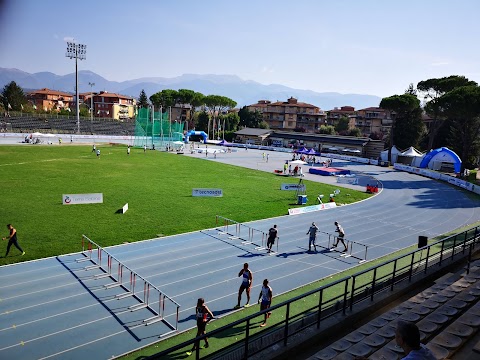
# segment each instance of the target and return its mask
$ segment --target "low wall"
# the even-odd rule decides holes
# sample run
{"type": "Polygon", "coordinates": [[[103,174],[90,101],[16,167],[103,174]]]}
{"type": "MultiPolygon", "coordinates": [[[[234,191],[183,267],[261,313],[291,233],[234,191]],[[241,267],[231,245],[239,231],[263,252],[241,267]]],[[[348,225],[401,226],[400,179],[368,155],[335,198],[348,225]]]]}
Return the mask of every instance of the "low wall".
{"type": "Polygon", "coordinates": [[[394,169],[420,175],[438,180],[440,180],[461,188],[475,193],[480,195],[480,186],[471,183],[464,180],[460,179],[441,173],[428,169],[418,168],[402,164],[396,163],[394,165],[394,169]]]}
{"type": "MultiPolygon", "coordinates": [[[[50,137],[44,136],[33,136],[34,138],[38,138],[44,143],[52,142],[54,144],[58,144],[59,137],[62,139],[63,145],[72,142],[73,143],[91,144],[96,143],[117,143],[128,144],[132,145],[134,141],[135,137],[133,136],[120,136],[98,135],[88,135],[66,134],[51,134],[54,135],[50,137]]],[[[13,144],[22,143],[26,136],[30,136],[31,133],[0,133],[0,143],[7,144],[13,144]]]]}

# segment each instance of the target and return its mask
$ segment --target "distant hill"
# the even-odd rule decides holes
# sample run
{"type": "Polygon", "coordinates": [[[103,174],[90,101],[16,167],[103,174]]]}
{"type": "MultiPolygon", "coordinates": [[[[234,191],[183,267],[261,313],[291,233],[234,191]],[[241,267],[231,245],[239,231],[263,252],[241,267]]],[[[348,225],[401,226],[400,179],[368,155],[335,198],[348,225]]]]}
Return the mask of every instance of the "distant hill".
{"type": "MultiPolygon", "coordinates": [[[[164,89],[178,89],[185,88],[200,92],[206,95],[211,94],[216,94],[229,97],[236,101],[239,106],[254,104],[259,100],[285,101],[291,96],[296,97],[299,101],[313,104],[324,110],[328,110],[345,105],[353,106],[357,109],[373,106],[378,106],[381,98],[377,96],[361,94],[343,94],[332,92],[320,93],[309,90],[296,89],[277,84],[266,85],[250,80],[243,80],[234,75],[192,74],[186,74],[172,78],[152,77],[135,79],[121,82],[110,81],[92,71],[79,71],[79,92],[90,92],[91,88],[88,83],[95,83],[94,91],[105,90],[111,92],[115,92],[134,97],[138,97],[143,88],[148,96],[164,89]]],[[[75,73],[60,76],[50,72],[29,73],[16,69],[0,68],[0,88],[14,80],[21,88],[30,89],[39,89],[44,87],[73,93],[75,85],[75,73]]]]}

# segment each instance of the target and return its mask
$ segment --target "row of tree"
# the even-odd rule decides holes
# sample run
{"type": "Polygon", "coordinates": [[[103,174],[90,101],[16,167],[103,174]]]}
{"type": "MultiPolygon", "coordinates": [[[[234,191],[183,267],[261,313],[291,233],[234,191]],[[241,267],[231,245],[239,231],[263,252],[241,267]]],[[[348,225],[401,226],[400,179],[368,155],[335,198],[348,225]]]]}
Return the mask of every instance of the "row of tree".
{"type": "Polygon", "coordinates": [[[235,101],[227,97],[218,95],[203,95],[202,93],[187,89],[171,90],[173,89],[166,89],[149,96],[148,98],[144,90],[141,91],[137,105],[140,107],[147,107],[152,105],[156,108],[163,108],[165,112],[170,106],[178,106],[182,107],[188,105],[191,107],[190,116],[187,120],[189,128],[194,128],[199,131],[205,131],[209,136],[212,132],[214,139],[217,132],[217,138],[225,135],[226,140],[231,140],[235,131],[240,127],[268,128],[268,124],[263,120],[263,116],[259,111],[251,112],[245,106],[237,112],[230,112],[237,104],[235,101]],[[195,109],[201,110],[195,113],[195,109]]]}
{"type": "MultiPolygon", "coordinates": [[[[480,154],[480,88],[476,82],[469,80],[463,76],[454,76],[439,78],[434,78],[418,82],[416,90],[412,84],[404,94],[387,97],[382,99],[379,107],[391,111],[392,125],[389,138],[389,149],[394,145],[400,148],[412,146],[427,150],[442,146],[447,146],[458,154],[462,160],[462,172],[466,167],[471,168],[478,163],[478,158],[480,154]],[[423,113],[430,117],[430,126],[426,129],[422,117],[423,113]],[[424,104],[422,109],[419,97],[424,99],[424,104]]],[[[391,149],[388,157],[391,159],[391,149]]]]}

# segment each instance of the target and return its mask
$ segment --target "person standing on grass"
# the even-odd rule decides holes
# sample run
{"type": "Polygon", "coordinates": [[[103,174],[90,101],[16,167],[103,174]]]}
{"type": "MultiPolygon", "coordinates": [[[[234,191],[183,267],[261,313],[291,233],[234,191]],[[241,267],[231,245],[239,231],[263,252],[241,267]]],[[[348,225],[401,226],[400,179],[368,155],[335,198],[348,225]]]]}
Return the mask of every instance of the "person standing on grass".
{"type": "MultiPolygon", "coordinates": [[[[197,323],[197,332],[196,337],[198,337],[205,334],[206,330],[206,326],[208,322],[214,318],[213,314],[205,304],[205,300],[202,298],[198,298],[197,305],[195,309],[195,315],[197,323]]],[[[199,342],[195,342],[193,347],[191,351],[187,352],[187,355],[190,356],[196,349],[200,345],[199,342]]],[[[206,336],[204,339],[205,343],[204,348],[209,348],[208,338],[206,336]]]]}
{"type": "Polygon", "coordinates": [[[251,271],[248,267],[248,263],[244,263],[244,265],[240,272],[239,271],[238,277],[242,276],[242,282],[239,289],[238,296],[238,302],[236,306],[233,308],[237,309],[240,308],[241,297],[244,290],[246,291],[247,299],[247,304],[246,302],[245,307],[249,307],[250,297],[250,292],[253,280],[253,275],[251,271]]]}
{"type": "Polygon", "coordinates": [[[335,222],[336,230],[334,231],[338,233],[338,234],[336,243],[332,246],[335,247],[339,244],[337,243],[340,242],[344,245],[344,250],[343,250],[345,253],[348,249],[347,245],[346,245],[344,240],[345,234],[343,227],[336,221],[335,222]]]}
{"type": "MultiPolygon", "coordinates": [[[[22,249],[18,243],[17,238],[17,232],[15,228],[10,224],[7,224],[7,228],[8,228],[10,233],[9,234],[8,239],[9,239],[5,256],[6,258],[12,245],[14,245],[22,254],[21,253],[22,256],[26,254],[25,253],[22,249]]],[[[3,240],[6,240],[6,237],[3,237],[3,240]]]]}
{"type": "Polygon", "coordinates": [[[307,251],[311,251],[311,246],[313,245],[315,251],[317,251],[316,246],[316,241],[317,231],[320,229],[316,226],[315,222],[312,222],[312,224],[306,234],[307,235],[309,235],[309,250],[307,251]]]}
{"type": "Polygon", "coordinates": [[[97,149],[96,154],[98,159],[100,156],[100,152],[101,154],[100,149],[97,149]]]}
{"type": "Polygon", "coordinates": [[[128,145],[127,148],[127,155],[131,155],[130,154],[131,149],[130,151],[130,145],[128,145]]]}
{"type": "Polygon", "coordinates": [[[144,153],[146,153],[146,144],[144,144],[144,153]]]}
{"type": "MultiPolygon", "coordinates": [[[[263,285],[259,295],[258,302],[259,304],[260,302],[260,309],[261,311],[270,308],[273,296],[272,288],[268,285],[269,283],[268,279],[263,280],[263,285]]],[[[264,315],[264,322],[259,326],[263,328],[266,324],[267,319],[271,316],[271,312],[266,312],[264,315]]]]}
{"type": "Polygon", "coordinates": [[[274,245],[276,239],[278,239],[278,232],[277,225],[274,225],[273,227],[269,229],[269,233],[267,241],[267,246],[268,252],[269,254],[272,250],[272,246],[274,245]]]}
{"type": "Polygon", "coordinates": [[[92,152],[96,153],[96,144],[93,144],[92,151],[92,152]]]}

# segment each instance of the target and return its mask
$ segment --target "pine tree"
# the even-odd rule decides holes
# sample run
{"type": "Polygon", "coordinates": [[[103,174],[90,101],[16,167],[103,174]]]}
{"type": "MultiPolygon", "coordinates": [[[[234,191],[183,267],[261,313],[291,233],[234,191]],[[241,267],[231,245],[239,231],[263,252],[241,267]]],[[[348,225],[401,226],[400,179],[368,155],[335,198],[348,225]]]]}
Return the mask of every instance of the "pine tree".
{"type": "Polygon", "coordinates": [[[138,102],[137,104],[138,108],[147,108],[149,105],[148,97],[147,96],[143,88],[142,90],[139,97],[138,102]]]}
{"type": "Polygon", "coordinates": [[[17,85],[14,81],[13,81],[8,84],[4,86],[2,93],[3,99],[2,97],[3,104],[5,109],[16,111],[21,111],[23,104],[26,104],[26,97],[24,93],[22,88],[17,85]]]}

